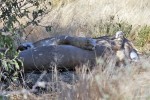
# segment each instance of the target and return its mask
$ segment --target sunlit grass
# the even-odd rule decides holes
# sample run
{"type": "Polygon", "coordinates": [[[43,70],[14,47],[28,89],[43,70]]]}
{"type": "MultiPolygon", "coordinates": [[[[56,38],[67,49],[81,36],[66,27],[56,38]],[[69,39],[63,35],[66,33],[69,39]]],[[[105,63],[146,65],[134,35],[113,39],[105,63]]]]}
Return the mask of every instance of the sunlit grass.
{"type": "MultiPolygon", "coordinates": [[[[28,41],[36,41],[39,39],[54,35],[63,34],[79,36],[98,37],[103,35],[114,34],[116,31],[121,30],[126,33],[127,33],[126,37],[128,37],[136,46],[142,52],[150,52],[149,42],[150,44],[150,17],[149,19],[150,13],[150,4],[149,0],[89,0],[52,0],[53,10],[46,16],[45,16],[40,24],[47,25],[52,25],[52,31],[48,33],[41,27],[35,27],[31,26],[26,29],[27,34],[33,29],[32,34],[28,36],[28,41]]],[[[47,83],[48,87],[48,92],[38,95],[33,94],[32,91],[24,91],[22,93],[20,89],[18,94],[23,93],[24,96],[22,98],[29,98],[33,100],[36,99],[47,99],[70,100],[130,100],[150,100],[150,77],[149,79],[150,73],[150,58],[148,58],[148,55],[142,55],[140,61],[136,64],[129,64],[125,67],[117,68],[114,66],[112,62],[104,64],[101,63],[87,73],[85,70],[87,68],[82,68],[76,71],[77,74],[72,73],[68,74],[74,76],[71,83],[64,82],[61,78],[66,76],[60,76],[56,70],[52,73],[52,76],[45,76],[47,77],[51,77],[52,81],[47,83]]],[[[15,90],[13,94],[16,94],[15,90]]],[[[66,77],[70,79],[69,76],[66,77]]]]}

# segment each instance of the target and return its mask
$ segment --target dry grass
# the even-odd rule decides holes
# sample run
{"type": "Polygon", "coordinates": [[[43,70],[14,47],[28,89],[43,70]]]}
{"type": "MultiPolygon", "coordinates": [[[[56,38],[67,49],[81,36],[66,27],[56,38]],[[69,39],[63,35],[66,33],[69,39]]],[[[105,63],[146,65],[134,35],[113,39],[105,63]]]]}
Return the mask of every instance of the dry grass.
{"type": "Polygon", "coordinates": [[[92,37],[104,35],[109,34],[115,34],[113,33],[119,30],[125,31],[127,33],[131,33],[128,35],[130,39],[135,40],[139,36],[138,33],[141,29],[142,27],[146,25],[150,26],[150,18],[149,20],[150,12],[150,5],[149,0],[106,0],[76,0],[52,0],[52,7],[53,7],[50,13],[44,17],[40,24],[43,25],[50,25],[52,26],[52,30],[51,32],[47,32],[43,29],[45,28],[35,27],[30,27],[26,29],[28,34],[30,30],[34,29],[28,39],[30,41],[34,41],[53,35],[63,34],[79,36],[85,36],[92,37]],[[117,23],[121,23],[122,27],[118,27],[117,23]],[[122,24],[126,22],[126,25],[122,24]],[[132,25],[132,27],[129,26],[132,25]]]}
{"type": "MultiPolygon", "coordinates": [[[[101,61],[99,66],[98,64],[91,72],[90,70],[87,74],[87,70],[88,70],[86,66],[84,66],[80,69],[76,69],[76,74],[71,73],[71,71],[69,75],[62,74],[64,75],[59,75],[59,74],[56,70],[50,75],[45,77],[47,78],[52,77],[51,81],[44,83],[42,81],[40,86],[45,86],[43,85],[41,84],[46,84],[46,89],[42,91],[41,93],[39,88],[38,92],[33,91],[32,92],[33,88],[30,90],[20,90],[16,92],[14,91],[9,93],[8,97],[13,98],[17,98],[17,100],[27,99],[34,100],[149,100],[150,98],[150,76],[149,78],[150,72],[150,64],[148,60],[150,60],[150,57],[143,56],[139,62],[130,64],[125,67],[116,68],[113,63],[113,60],[106,64],[103,64],[101,61]],[[76,75],[77,78],[73,77],[70,83],[66,82],[62,78],[62,77],[70,79],[71,75],[76,75]],[[37,95],[33,94],[33,92],[39,94],[37,95]],[[101,69],[104,68],[105,66],[105,69],[101,69]]],[[[40,82],[44,75],[43,73],[40,78],[38,80],[33,87],[35,87],[36,86],[38,81],[40,82]]]]}
{"type": "MultiPolygon", "coordinates": [[[[49,14],[43,21],[44,24],[52,24],[52,26],[59,25],[59,27],[57,28],[67,29],[71,32],[68,33],[76,33],[76,31],[82,32],[83,31],[84,33],[84,28],[89,31],[90,30],[94,29],[95,25],[100,24],[102,20],[105,21],[111,17],[109,16],[113,16],[115,17],[115,21],[124,21],[136,26],[145,24],[150,25],[149,20],[150,10],[149,12],[150,6],[150,2],[149,4],[148,0],[120,0],[122,1],[115,0],[111,0],[107,1],[103,0],[99,1],[100,0],[72,0],[72,2],[67,4],[63,6],[59,5],[60,6],[52,10],[49,14]]],[[[58,31],[60,30],[54,30],[62,33],[63,31],[64,30],[58,31]]],[[[64,0],[60,0],[58,1],[62,1],[64,0]]]]}
{"type": "MultiPolygon", "coordinates": [[[[44,28],[31,26],[26,29],[27,33],[29,33],[33,28],[32,35],[27,39],[30,41],[35,41],[39,39],[47,37],[51,35],[60,34],[68,34],[80,36],[99,36],[102,34],[107,34],[107,31],[104,29],[107,27],[106,23],[111,25],[110,18],[114,18],[113,23],[118,22],[116,23],[125,22],[129,24],[129,25],[133,25],[132,28],[132,32],[130,33],[136,33],[137,37],[137,33],[142,26],[145,25],[150,25],[150,19],[149,21],[150,11],[150,5],[149,0],[106,0],[77,0],[47,0],[45,1],[50,2],[53,4],[48,9],[52,8],[51,12],[43,18],[40,24],[43,25],[51,25],[53,30],[49,33],[44,30],[44,28]]],[[[24,23],[26,19],[22,19],[23,24],[24,23]]]]}
{"type": "MultiPolygon", "coordinates": [[[[114,17],[113,23],[120,22],[125,22],[131,25],[133,25],[132,29],[130,33],[134,33],[135,39],[138,35],[140,28],[144,25],[150,25],[150,4],[149,0],[52,0],[53,6],[52,10],[43,20],[40,24],[47,25],[52,25],[52,30],[50,33],[46,32],[43,28],[39,27],[29,27],[25,30],[28,32],[33,29],[34,29],[32,33],[27,40],[31,41],[35,41],[39,39],[47,37],[51,35],[60,34],[66,34],[78,36],[98,36],[102,34],[100,33],[106,34],[105,26],[108,22],[110,25],[110,17],[114,17]]],[[[105,70],[102,71],[102,65],[98,65],[95,69],[86,74],[84,67],[81,71],[77,71],[78,78],[76,83],[76,79],[74,79],[72,84],[69,84],[58,79],[61,77],[53,74],[53,82],[49,83],[48,87],[55,89],[50,92],[42,94],[38,96],[33,94],[29,92],[25,98],[35,100],[33,99],[46,100],[54,99],[63,100],[149,100],[150,98],[150,62],[150,58],[143,56],[138,64],[130,64],[124,68],[118,68],[116,69],[112,63],[107,64],[105,70]],[[57,82],[57,86],[51,85],[57,82]]]]}
{"type": "Polygon", "coordinates": [[[150,70],[149,63],[148,61],[146,65],[146,61],[144,59],[145,63],[145,64],[141,62],[141,66],[136,65],[132,64],[125,67],[127,68],[117,68],[113,67],[113,64],[111,63],[107,65],[105,70],[102,71],[102,66],[100,65],[90,73],[88,74],[86,74],[82,71],[80,75],[79,81],[69,89],[63,89],[63,93],[62,91],[61,94],[66,94],[58,96],[62,99],[59,100],[64,100],[66,97],[66,100],[146,100],[150,99],[150,88],[149,84],[150,84],[149,72],[150,70]]]}

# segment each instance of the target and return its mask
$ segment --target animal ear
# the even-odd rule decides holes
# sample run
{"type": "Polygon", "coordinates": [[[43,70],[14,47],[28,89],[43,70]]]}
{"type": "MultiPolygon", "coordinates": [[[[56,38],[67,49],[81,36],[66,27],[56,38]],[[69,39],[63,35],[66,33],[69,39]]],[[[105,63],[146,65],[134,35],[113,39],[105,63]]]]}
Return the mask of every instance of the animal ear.
{"type": "Polygon", "coordinates": [[[21,45],[17,48],[17,52],[22,51],[27,49],[27,47],[22,45],[21,45]]]}
{"type": "Polygon", "coordinates": [[[125,35],[124,34],[122,31],[118,31],[117,33],[116,31],[115,38],[121,38],[125,35]]]}
{"type": "Polygon", "coordinates": [[[17,49],[17,51],[21,51],[29,49],[34,48],[34,47],[33,43],[29,42],[25,43],[24,43],[20,45],[17,49]]]}

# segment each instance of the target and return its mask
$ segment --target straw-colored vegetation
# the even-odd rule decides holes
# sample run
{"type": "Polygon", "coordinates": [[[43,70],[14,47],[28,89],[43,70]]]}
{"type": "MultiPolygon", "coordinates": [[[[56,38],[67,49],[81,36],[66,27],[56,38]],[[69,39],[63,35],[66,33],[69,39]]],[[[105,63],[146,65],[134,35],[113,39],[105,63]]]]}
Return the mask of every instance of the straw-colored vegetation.
{"type": "MultiPolygon", "coordinates": [[[[68,72],[61,74],[54,69],[54,72],[50,75],[45,77],[50,77],[50,82],[41,83],[44,87],[46,83],[46,89],[40,88],[36,94],[35,88],[30,89],[27,87],[25,91],[22,87],[15,86],[9,87],[8,90],[14,90],[13,92],[5,93],[4,91],[0,91],[0,94],[7,94],[0,98],[9,98],[13,100],[16,98],[21,100],[23,99],[32,100],[36,99],[43,100],[102,100],[149,100],[150,98],[150,58],[148,54],[150,51],[150,4],[149,0],[51,0],[51,5],[53,5],[46,9],[50,9],[50,12],[44,17],[40,23],[40,25],[48,25],[52,26],[51,32],[46,32],[44,28],[39,26],[38,27],[30,26],[26,28],[26,33],[32,32],[27,38],[27,41],[36,41],[43,38],[54,35],[63,34],[77,36],[98,37],[104,35],[114,34],[116,31],[121,30],[126,33],[126,37],[128,37],[133,43],[139,51],[146,54],[140,55],[140,62],[132,64],[128,64],[126,67],[116,68],[114,65],[113,60],[107,61],[110,63],[103,63],[101,59],[100,62],[94,69],[87,72],[86,66],[82,66],[81,69],[77,69],[76,72],[68,72]]],[[[39,80],[34,82],[33,86],[37,86],[38,82],[45,76],[44,72],[39,80]]],[[[26,81],[30,81],[33,79],[29,80],[26,81]]],[[[49,0],[46,1],[49,2],[49,0]]]]}
{"type": "Polygon", "coordinates": [[[55,69],[52,74],[45,74],[45,72],[39,77],[38,75],[36,76],[30,74],[28,80],[34,80],[36,84],[32,87],[37,87],[39,88],[25,89],[27,90],[20,88],[22,87],[14,86],[8,88],[15,90],[12,92],[8,92],[8,95],[5,96],[5,98],[9,98],[12,100],[20,100],[24,99],[31,100],[37,100],[35,99],[42,100],[149,100],[150,98],[150,77],[149,79],[150,72],[149,74],[150,70],[149,62],[150,58],[147,58],[145,55],[138,64],[129,64],[129,65],[125,67],[117,68],[114,66],[113,60],[110,60],[108,64],[101,62],[91,71],[90,70],[87,74],[87,66],[84,66],[79,69],[77,69],[75,73],[73,72],[68,72],[58,73],[55,69]],[[49,82],[45,82],[41,81],[45,76],[45,79],[50,80],[49,82]],[[38,81],[37,83],[36,79],[37,77],[38,81]],[[34,90],[34,89],[38,89],[39,90],[34,90]]]}
{"type": "Polygon", "coordinates": [[[103,35],[114,34],[115,31],[121,30],[125,32],[130,40],[134,41],[136,45],[140,47],[139,50],[144,50],[141,47],[145,47],[146,49],[149,44],[150,40],[150,35],[149,37],[150,31],[150,26],[149,28],[150,22],[149,18],[150,14],[150,5],[149,0],[106,0],[75,0],[52,0],[52,10],[50,6],[51,11],[49,14],[44,17],[40,24],[45,25],[51,25],[52,29],[50,33],[48,33],[43,29],[39,27],[35,28],[36,27],[30,27],[27,29],[27,33],[28,32],[33,28],[32,35],[28,37],[30,41],[35,41],[38,39],[44,38],[50,35],[63,34],[67,34],[79,36],[83,36],[96,37],[103,35]]]}

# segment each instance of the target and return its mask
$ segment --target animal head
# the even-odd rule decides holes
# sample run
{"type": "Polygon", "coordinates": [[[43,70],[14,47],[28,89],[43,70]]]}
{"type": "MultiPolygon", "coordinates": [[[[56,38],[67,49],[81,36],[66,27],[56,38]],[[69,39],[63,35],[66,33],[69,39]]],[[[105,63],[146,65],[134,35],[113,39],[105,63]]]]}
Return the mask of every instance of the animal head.
{"type": "Polygon", "coordinates": [[[124,38],[124,33],[122,31],[118,31],[117,33],[116,31],[115,37],[116,39],[121,40],[124,38]]]}
{"type": "Polygon", "coordinates": [[[131,41],[130,41],[126,38],[123,36],[126,34],[121,31],[117,31],[119,32],[116,32],[115,37],[116,38],[112,40],[113,46],[112,46],[116,52],[116,56],[120,59],[118,60],[127,60],[127,59],[131,61],[137,62],[139,59],[138,53],[137,52],[134,46],[131,41]],[[120,52],[121,51],[123,52],[120,52]]]}
{"type": "Polygon", "coordinates": [[[115,38],[112,38],[110,42],[111,42],[112,48],[114,50],[119,50],[123,49],[124,39],[124,33],[122,31],[118,31],[117,33],[116,31],[115,38]]]}
{"type": "Polygon", "coordinates": [[[17,49],[17,51],[21,51],[29,49],[34,48],[34,47],[33,43],[29,42],[25,43],[24,43],[20,45],[17,49]]]}

